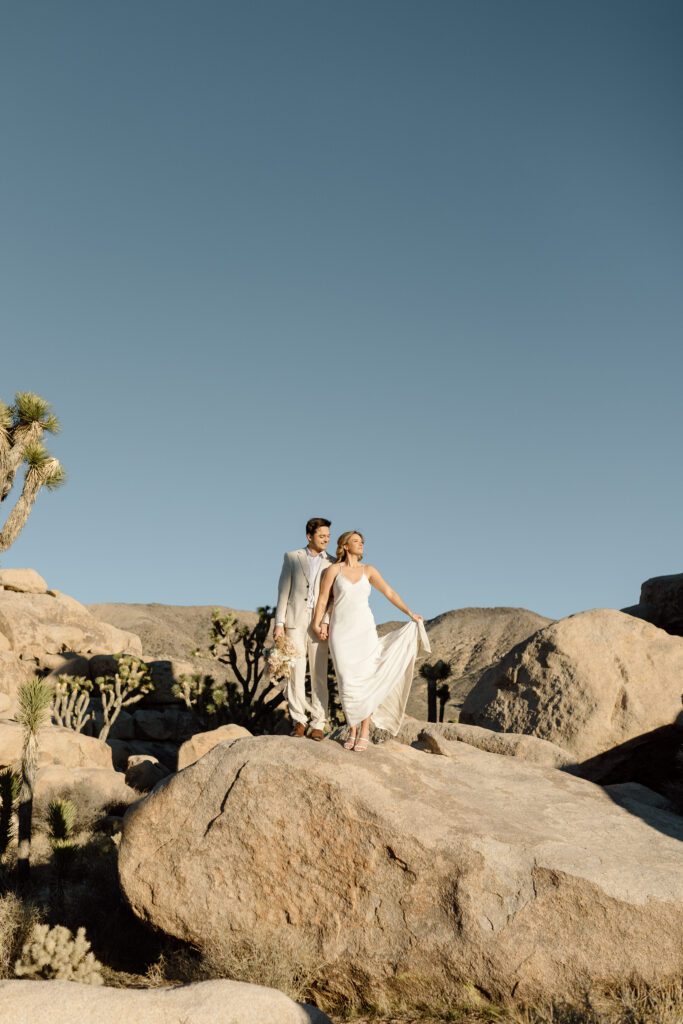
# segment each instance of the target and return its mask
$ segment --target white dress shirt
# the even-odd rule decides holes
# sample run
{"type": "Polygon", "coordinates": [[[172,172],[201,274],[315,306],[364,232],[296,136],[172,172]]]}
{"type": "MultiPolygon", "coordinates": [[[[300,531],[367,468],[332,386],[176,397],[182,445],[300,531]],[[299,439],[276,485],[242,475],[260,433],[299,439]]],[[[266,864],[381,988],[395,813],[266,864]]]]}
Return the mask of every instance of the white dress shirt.
{"type": "Polygon", "coordinates": [[[322,553],[313,554],[307,546],[306,553],[308,558],[309,574],[309,582],[307,606],[310,611],[313,612],[316,604],[316,585],[323,563],[322,553]]]}

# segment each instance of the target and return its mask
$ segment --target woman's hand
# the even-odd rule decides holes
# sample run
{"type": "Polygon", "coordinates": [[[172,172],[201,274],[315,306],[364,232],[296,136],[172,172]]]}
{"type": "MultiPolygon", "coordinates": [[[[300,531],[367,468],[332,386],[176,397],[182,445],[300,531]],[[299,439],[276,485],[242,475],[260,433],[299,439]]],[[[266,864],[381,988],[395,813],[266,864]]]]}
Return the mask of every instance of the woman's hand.
{"type": "Polygon", "coordinates": [[[327,641],[329,637],[329,629],[328,624],[324,623],[323,622],[319,628],[318,634],[320,641],[327,641]]]}
{"type": "Polygon", "coordinates": [[[313,633],[318,639],[321,642],[324,638],[322,634],[325,627],[312,623],[310,628],[313,633]]]}
{"type": "Polygon", "coordinates": [[[423,616],[411,612],[410,615],[411,620],[415,622],[422,621],[424,621],[423,616]]]}

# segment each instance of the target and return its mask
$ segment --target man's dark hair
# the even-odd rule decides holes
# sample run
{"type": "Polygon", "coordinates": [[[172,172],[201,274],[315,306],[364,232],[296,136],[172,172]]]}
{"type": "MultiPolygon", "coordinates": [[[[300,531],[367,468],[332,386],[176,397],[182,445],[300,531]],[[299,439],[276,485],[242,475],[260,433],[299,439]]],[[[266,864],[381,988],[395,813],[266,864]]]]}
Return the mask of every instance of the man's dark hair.
{"type": "Polygon", "coordinates": [[[324,518],[310,518],[306,525],[306,536],[313,536],[317,530],[323,527],[331,527],[331,521],[324,518]]]}

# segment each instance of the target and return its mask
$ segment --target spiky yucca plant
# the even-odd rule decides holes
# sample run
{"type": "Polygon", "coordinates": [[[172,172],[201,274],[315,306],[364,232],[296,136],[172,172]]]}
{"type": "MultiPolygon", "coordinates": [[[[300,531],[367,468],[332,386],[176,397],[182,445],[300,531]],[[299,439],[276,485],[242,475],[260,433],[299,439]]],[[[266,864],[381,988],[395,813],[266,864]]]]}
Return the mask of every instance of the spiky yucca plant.
{"type": "Polygon", "coordinates": [[[57,798],[50,801],[47,814],[48,832],[51,845],[54,850],[72,848],[74,844],[74,831],[76,816],[76,806],[70,799],[57,798]]]}
{"type": "Polygon", "coordinates": [[[38,731],[48,721],[53,695],[50,685],[42,679],[35,677],[19,686],[17,721],[23,726],[24,734],[21,762],[21,787],[18,810],[18,858],[17,865],[19,880],[26,882],[30,875],[30,851],[32,827],[33,802],[38,761],[38,731]]]}
{"type": "Polygon", "coordinates": [[[59,423],[48,402],[39,396],[29,392],[17,392],[12,406],[0,401],[0,501],[4,501],[9,494],[22,465],[26,466],[22,489],[0,532],[0,551],[6,551],[16,539],[26,523],[41,487],[52,490],[65,481],[65,473],[59,461],[50,455],[42,443],[44,433],[58,433],[59,423]]]}
{"type": "Polygon", "coordinates": [[[59,908],[63,904],[65,888],[70,876],[76,851],[75,823],[76,819],[76,806],[70,799],[56,798],[49,803],[47,815],[48,835],[52,849],[52,877],[51,881],[54,904],[59,908]]]}

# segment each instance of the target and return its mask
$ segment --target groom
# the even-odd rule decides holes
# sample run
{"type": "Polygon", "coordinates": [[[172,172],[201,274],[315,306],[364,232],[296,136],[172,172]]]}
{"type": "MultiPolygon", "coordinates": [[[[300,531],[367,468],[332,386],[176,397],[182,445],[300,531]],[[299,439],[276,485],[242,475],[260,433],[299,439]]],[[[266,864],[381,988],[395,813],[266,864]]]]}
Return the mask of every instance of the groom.
{"type": "Polygon", "coordinates": [[[321,640],[311,631],[310,626],[318,596],[322,572],[333,562],[325,552],[330,539],[330,521],[323,518],[311,518],[306,525],[307,546],[285,554],[279,582],[274,634],[275,640],[285,633],[294,643],[302,656],[296,659],[293,676],[288,682],[286,695],[293,725],[291,736],[305,737],[308,712],[311,718],[311,738],[320,742],[323,738],[328,712],[328,694],[327,677],[328,655],[327,630],[328,614],[322,619],[321,640]],[[308,658],[311,680],[311,703],[307,706],[305,690],[306,662],[308,658]]]}

